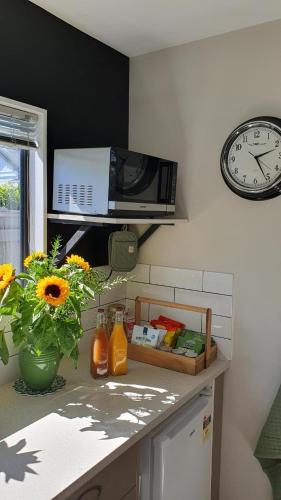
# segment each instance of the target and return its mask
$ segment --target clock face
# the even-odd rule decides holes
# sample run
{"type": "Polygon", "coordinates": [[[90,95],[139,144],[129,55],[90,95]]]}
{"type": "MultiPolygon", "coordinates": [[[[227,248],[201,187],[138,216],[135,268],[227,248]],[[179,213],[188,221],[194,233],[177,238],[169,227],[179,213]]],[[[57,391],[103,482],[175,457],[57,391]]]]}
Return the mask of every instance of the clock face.
{"type": "Polygon", "coordinates": [[[236,194],[249,199],[264,199],[273,197],[281,193],[281,120],[274,118],[257,118],[243,124],[233,131],[227,140],[222,151],[221,162],[221,168],[224,179],[227,184],[236,194]]]}

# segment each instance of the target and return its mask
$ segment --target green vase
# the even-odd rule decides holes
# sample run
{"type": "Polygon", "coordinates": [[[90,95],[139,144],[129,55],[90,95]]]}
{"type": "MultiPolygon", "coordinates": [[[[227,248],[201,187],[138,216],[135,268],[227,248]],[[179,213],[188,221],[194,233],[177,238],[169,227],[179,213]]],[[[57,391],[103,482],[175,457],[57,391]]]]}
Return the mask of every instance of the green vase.
{"type": "Polygon", "coordinates": [[[21,375],[24,381],[29,388],[33,390],[39,391],[47,389],[52,383],[56,376],[61,358],[59,352],[54,348],[47,348],[39,357],[35,354],[30,345],[26,345],[19,351],[19,363],[21,375]]]}

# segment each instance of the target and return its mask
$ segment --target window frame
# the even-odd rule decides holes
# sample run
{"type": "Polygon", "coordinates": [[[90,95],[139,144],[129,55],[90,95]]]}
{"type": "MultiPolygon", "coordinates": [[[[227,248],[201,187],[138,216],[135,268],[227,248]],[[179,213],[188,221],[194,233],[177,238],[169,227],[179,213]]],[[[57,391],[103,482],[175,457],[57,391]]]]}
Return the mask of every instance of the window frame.
{"type": "MultiPolygon", "coordinates": [[[[12,107],[24,111],[34,113],[38,116],[39,148],[33,151],[29,149],[28,174],[28,186],[26,186],[29,195],[28,218],[28,246],[30,252],[37,251],[47,251],[47,110],[26,104],[0,96],[0,104],[12,107]]],[[[21,246],[20,250],[22,257],[25,250],[21,241],[21,246]]],[[[25,212],[24,217],[27,217],[25,212]]]]}

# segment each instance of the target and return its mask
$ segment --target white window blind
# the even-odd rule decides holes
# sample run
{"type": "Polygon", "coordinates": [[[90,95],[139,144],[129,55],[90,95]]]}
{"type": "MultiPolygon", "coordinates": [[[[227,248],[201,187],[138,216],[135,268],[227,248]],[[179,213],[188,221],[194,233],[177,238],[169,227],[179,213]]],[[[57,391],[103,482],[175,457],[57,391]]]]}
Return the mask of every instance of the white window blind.
{"type": "Polygon", "coordinates": [[[38,141],[38,119],[37,115],[32,113],[23,111],[18,109],[6,106],[0,104],[0,145],[7,147],[18,147],[22,149],[38,149],[39,146],[38,141]]]}

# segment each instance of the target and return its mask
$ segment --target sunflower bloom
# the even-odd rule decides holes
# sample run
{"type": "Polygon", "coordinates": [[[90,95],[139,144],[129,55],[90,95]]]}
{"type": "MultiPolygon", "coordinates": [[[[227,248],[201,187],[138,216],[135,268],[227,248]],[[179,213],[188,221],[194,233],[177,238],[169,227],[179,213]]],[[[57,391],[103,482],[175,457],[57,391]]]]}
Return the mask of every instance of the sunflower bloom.
{"type": "Polygon", "coordinates": [[[36,260],[42,260],[48,257],[47,256],[44,252],[33,252],[32,254],[25,258],[24,263],[24,265],[27,269],[30,265],[30,264],[36,260]]]}
{"type": "Polygon", "coordinates": [[[90,267],[89,263],[86,261],[81,257],[77,255],[72,254],[71,256],[67,257],[67,264],[74,264],[81,268],[85,271],[89,271],[90,267]]]}
{"type": "Polygon", "coordinates": [[[5,290],[8,286],[14,279],[15,275],[14,269],[12,265],[13,264],[4,264],[0,265],[0,291],[5,290]]]}
{"type": "Polygon", "coordinates": [[[66,300],[69,295],[70,290],[68,281],[64,279],[60,278],[56,276],[50,276],[40,280],[37,285],[36,292],[37,297],[45,300],[49,304],[56,307],[65,303],[66,300]]]}

